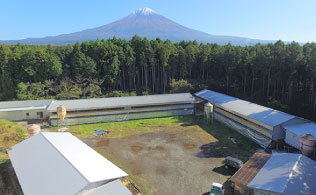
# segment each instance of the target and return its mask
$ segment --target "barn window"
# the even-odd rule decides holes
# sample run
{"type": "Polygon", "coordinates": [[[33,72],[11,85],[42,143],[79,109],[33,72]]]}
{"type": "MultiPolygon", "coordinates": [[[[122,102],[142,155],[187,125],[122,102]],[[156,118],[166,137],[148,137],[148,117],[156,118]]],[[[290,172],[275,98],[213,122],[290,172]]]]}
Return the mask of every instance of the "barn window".
{"type": "Polygon", "coordinates": [[[43,118],[43,112],[37,112],[37,115],[41,118],[43,118]]]}

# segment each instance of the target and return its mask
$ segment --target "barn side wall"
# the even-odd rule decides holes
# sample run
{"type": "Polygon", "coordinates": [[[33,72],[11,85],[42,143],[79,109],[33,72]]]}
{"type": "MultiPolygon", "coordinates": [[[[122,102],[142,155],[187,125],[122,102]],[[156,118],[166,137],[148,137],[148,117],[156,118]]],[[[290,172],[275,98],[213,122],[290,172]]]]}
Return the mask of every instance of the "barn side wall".
{"type": "Polygon", "coordinates": [[[52,126],[67,125],[75,125],[79,124],[96,123],[105,122],[122,121],[126,120],[143,119],[150,118],[165,117],[172,116],[185,115],[189,115],[193,114],[193,106],[190,108],[175,110],[157,111],[137,112],[139,113],[131,112],[133,113],[128,112],[117,114],[98,115],[93,115],[93,113],[90,114],[92,115],[86,115],[78,117],[71,117],[71,115],[66,115],[65,121],[62,124],[58,118],[52,118],[51,117],[50,122],[52,126]]]}
{"type": "Polygon", "coordinates": [[[249,138],[257,143],[264,148],[268,146],[271,141],[272,140],[268,137],[263,135],[258,134],[255,130],[249,128],[241,123],[234,121],[231,119],[223,115],[218,113],[214,113],[214,115],[215,119],[221,122],[227,126],[237,131],[241,134],[249,138]]]}
{"type": "Polygon", "coordinates": [[[0,114],[0,119],[5,119],[13,121],[31,120],[36,119],[41,119],[39,115],[36,113],[41,112],[43,113],[43,120],[48,118],[48,114],[46,110],[47,109],[35,109],[33,110],[27,110],[9,111],[1,111],[0,114]],[[27,113],[29,113],[28,117],[27,114],[27,113]]]}

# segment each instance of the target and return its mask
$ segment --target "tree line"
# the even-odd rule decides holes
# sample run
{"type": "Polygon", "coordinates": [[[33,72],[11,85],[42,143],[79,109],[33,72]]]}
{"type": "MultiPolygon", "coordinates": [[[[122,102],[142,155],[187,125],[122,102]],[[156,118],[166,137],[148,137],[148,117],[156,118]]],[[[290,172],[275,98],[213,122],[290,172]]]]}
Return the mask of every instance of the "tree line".
{"type": "Polygon", "coordinates": [[[104,40],[88,41],[65,46],[54,46],[50,45],[40,46],[15,44],[17,45],[0,45],[0,100],[57,98],[62,99],[113,96],[150,94],[177,92],[174,87],[183,91],[192,89],[191,92],[207,88],[261,104],[310,119],[316,120],[316,92],[315,88],[316,76],[316,43],[308,43],[301,45],[295,42],[286,45],[281,41],[272,44],[248,46],[244,47],[229,44],[222,46],[215,44],[199,44],[195,41],[182,41],[178,43],[172,43],[168,40],[164,41],[159,39],[151,40],[135,36],[129,41],[115,38],[104,40]]]}

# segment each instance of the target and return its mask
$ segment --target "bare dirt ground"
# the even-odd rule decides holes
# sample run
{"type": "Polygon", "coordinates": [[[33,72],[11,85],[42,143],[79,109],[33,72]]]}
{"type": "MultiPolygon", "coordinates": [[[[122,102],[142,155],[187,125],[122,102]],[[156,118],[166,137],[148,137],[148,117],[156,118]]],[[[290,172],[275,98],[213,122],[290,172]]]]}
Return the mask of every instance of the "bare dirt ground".
{"type": "Polygon", "coordinates": [[[221,145],[217,139],[197,126],[182,126],[184,127],[160,128],[158,131],[144,134],[118,138],[82,138],[83,141],[107,157],[124,170],[142,180],[140,185],[144,185],[148,190],[148,194],[158,195],[199,195],[210,191],[212,182],[224,183],[230,175],[221,165],[225,155],[221,153],[221,145]],[[208,155],[203,154],[207,151],[208,155]]]}

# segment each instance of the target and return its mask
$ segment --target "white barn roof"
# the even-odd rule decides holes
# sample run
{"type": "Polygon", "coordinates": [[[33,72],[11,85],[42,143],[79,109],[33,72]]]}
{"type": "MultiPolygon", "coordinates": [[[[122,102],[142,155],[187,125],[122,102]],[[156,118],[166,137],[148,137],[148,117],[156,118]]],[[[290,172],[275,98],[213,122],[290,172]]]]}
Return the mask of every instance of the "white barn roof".
{"type": "Polygon", "coordinates": [[[65,106],[68,111],[75,110],[97,109],[106,108],[122,107],[129,106],[138,106],[151,105],[170,104],[193,103],[194,99],[190,93],[180,93],[176,94],[167,94],[153,95],[137,96],[121,97],[99,98],[88,99],[68,100],[61,100],[53,101],[51,105],[48,107],[48,111],[52,112],[56,112],[57,108],[61,105],[65,106]]]}
{"type": "Polygon", "coordinates": [[[296,194],[302,194],[311,195],[316,192],[316,176],[316,162],[301,154],[281,153],[276,153],[275,155],[274,153],[255,177],[248,185],[248,187],[258,189],[274,192],[281,193],[285,195],[296,194]]]}
{"type": "Polygon", "coordinates": [[[286,130],[291,132],[299,136],[306,134],[310,134],[316,137],[316,123],[310,122],[306,122],[298,124],[285,125],[283,126],[286,130]]]}
{"type": "Polygon", "coordinates": [[[0,111],[13,111],[26,110],[41,109],[45,109],[50,105],[53,100],[49,100],[35,100],[17,101],[0,101],[0,111]]]}
{"type": "Polygon", "coordinates": [[[295,118],[295,116],[282,112],[266,107],[253,103],[246,101],[220,93],[205,89],[199,92],[195,93],[195,95],[210,102],[220,106],[229,111],[237,113],[266,125],[273,127],[283,123],[291,119],[295,118]]]}
{"type": "Polygon", "coordinates": [[[43,195],[41,194],[52,195],[57,194],[64,195],[75,194],[83,190],[88,186],[92,184],[101,185],[111,180],[127,176],[127,174],[119,168],[70,133],[50,132],[42,132],[12,147],[9,153],[10,158],[15,171],[23,191],[27,195],[43,195]]]}

